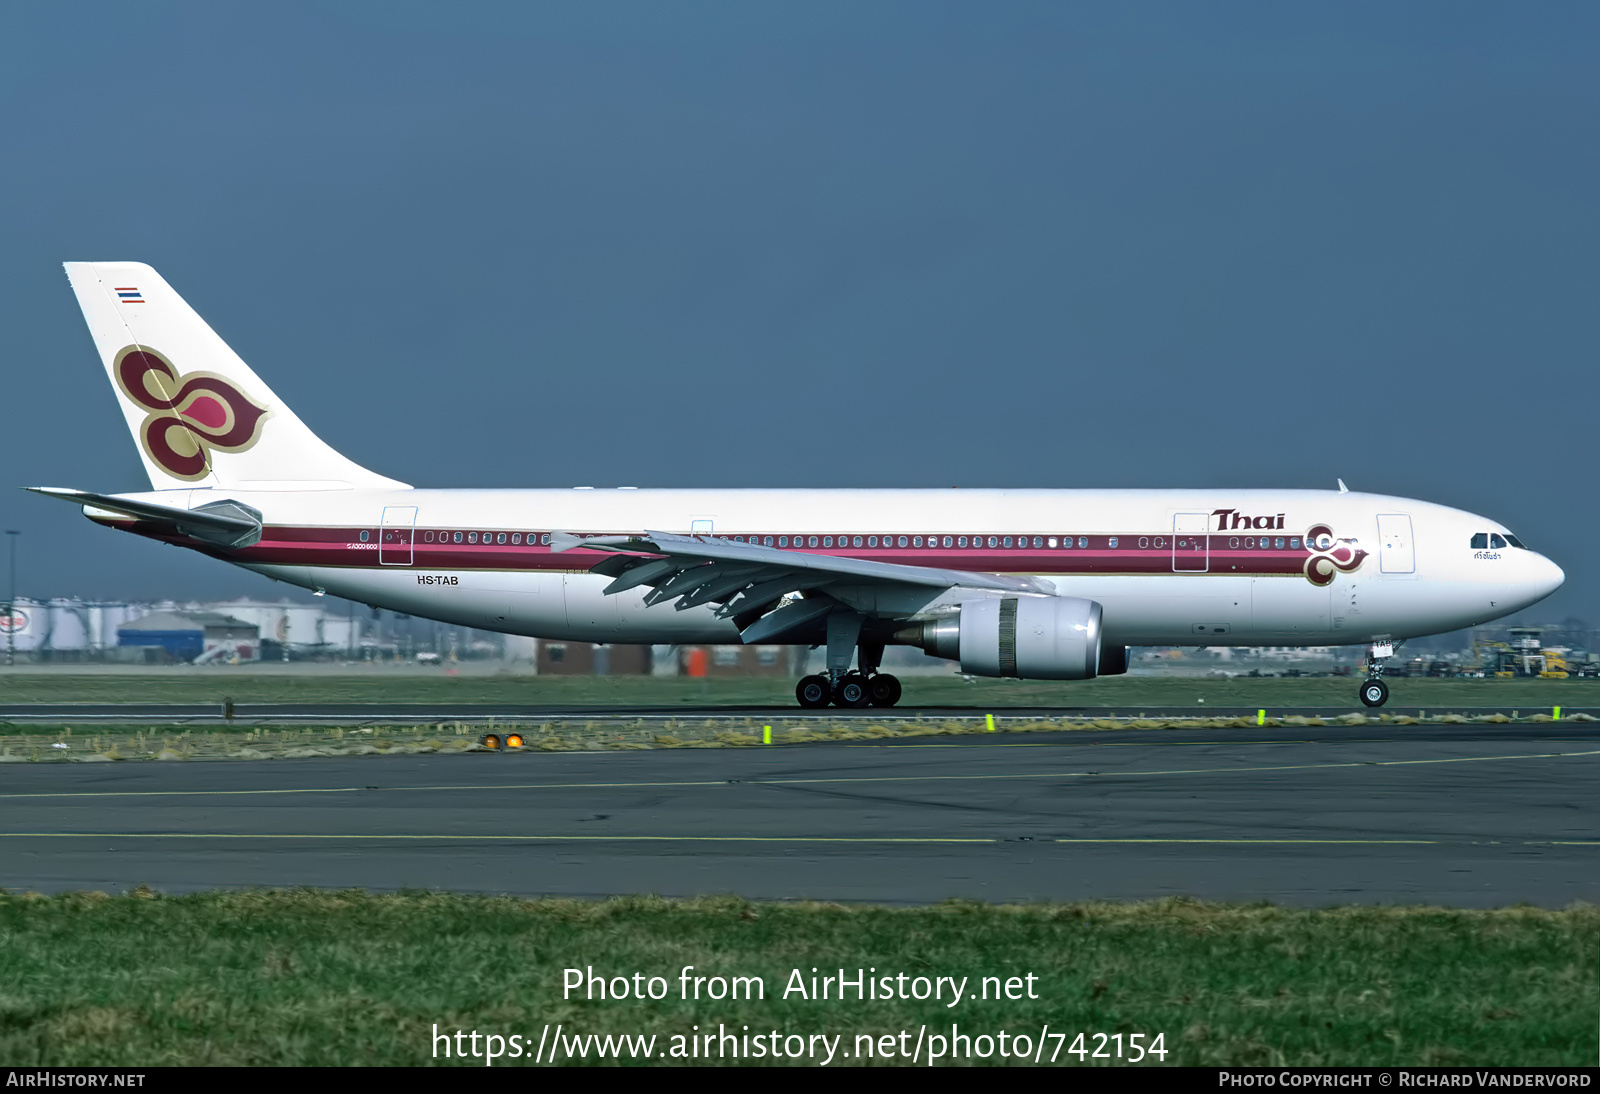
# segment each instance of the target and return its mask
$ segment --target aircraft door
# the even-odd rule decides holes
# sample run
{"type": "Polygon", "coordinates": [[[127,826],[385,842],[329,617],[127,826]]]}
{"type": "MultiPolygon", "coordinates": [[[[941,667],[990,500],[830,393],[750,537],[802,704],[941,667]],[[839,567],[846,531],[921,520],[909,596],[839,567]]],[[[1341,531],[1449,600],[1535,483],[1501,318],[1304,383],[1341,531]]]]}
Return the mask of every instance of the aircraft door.
{"type": "Polygon", "coordinates": [[[1411,517],[1404,514],[1381,514],[1377,516],[1380,546],[1380,573],[1410,574],[1415,572],[1415,556],[1411,517]]]}
{"type": "Polygon", "coordinates": [[[390,506],[383,509],[379,540],[379,564],[384,565],[411,565],[413,561],[413,542],[417,508],[408,506],[390,506]]]}
{"type": "Polygon", "coordinates": [[[1172,567],[1173,572],[1207,572],[1209,568],[1208,536],[1210,513],[1176,513],[1173,518],[1172,567]]]}

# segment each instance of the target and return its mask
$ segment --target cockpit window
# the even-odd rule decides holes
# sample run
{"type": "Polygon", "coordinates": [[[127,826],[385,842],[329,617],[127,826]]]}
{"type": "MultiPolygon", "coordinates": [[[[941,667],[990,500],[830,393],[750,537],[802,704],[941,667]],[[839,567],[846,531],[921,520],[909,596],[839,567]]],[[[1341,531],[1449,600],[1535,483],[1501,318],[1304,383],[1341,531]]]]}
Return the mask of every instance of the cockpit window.
{"type": "Polygon", "coordinates": [[[1504,537],[1511,546],[1521,549],[1527,549],[1523,543],[1515,536],[1508,533],[1504,537]]]}
{"type": "Polygon", "coordinates": [[[1488,547],[1488,533],[1479,533],[1473,535],[1471,541],[1471,548],[1480,550],[1488,547]]]}
{"type": "Polygon", "coordinates": [[[1490,547],[1494,549],[1503,548],[1507,546],[1505,539],[1500,534],[1490,534],[1490,547]]]}

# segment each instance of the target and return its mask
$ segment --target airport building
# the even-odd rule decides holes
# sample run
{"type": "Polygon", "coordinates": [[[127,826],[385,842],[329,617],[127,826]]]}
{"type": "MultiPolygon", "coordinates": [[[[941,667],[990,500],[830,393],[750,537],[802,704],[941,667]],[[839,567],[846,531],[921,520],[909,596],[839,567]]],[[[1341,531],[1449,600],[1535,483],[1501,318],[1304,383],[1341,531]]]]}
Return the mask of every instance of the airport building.
{"type": "Polygon", "coordinates": [[[154,660],[199,663],[215,660],[225,660],[234,663],[257,660],[260,649],[260,634],[256,626],[218,612],[157,612],[126,623],[118,628],[118,649],[139,649],[149,654],[160,654],[154,660]]]}

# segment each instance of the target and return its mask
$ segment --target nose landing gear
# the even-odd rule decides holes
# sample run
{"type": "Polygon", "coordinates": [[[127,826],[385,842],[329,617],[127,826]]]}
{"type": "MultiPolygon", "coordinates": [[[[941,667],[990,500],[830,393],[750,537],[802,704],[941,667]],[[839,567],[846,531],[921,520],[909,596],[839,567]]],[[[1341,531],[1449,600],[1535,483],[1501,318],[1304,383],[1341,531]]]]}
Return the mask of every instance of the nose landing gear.
{"type": "Polygon", "coordinates": [[[1393,655],[1399,644],[1395,642],[1383,642],[1370,644],[1367,659],[1367,678],[1360,688],[1359,695],[1362,703],[1369,708],[1382,707],[1389,699],[1389,688],[1382,678],[1384,662],[1393,655]]]}
{"type": "Polygon", "coordinates": [[[1361,687],[1360,694],[1361,701],[1368,707],[1378,707],[1385,704],[1390,693],[1387,685],[1381,678],[1373,677],[1366,680],[1361,687]]]}

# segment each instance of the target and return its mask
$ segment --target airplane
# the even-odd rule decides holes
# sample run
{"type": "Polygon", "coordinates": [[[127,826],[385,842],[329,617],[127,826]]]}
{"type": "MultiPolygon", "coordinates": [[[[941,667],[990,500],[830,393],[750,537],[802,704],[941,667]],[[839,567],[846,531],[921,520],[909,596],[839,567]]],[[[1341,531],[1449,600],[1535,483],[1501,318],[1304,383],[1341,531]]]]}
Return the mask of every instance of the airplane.
{"type": "Polygon", "coordinates": [[[1358,698],[1372,708],[1389,699],[1382,666],[1404,640],[1480,624],[1527,608],[1560,587],[1564,571],[1494,520],[1428,502],[1346,490],[1160,489],[420,489],[361,467],[321,441],[150,265],[126,262],[71,262],[65,269],[149,477],[152,490],[110,494],[52,487],[28,489],[75,503],[96,523],[182,547],[314,591],[447,623],[545,639],[642,644],[791,644],[826,647],[826,672],[800,679],[795,696],[804,708],[893,706],[903,695],[900,681],[879,669],[886,646],[905,644],[957,663],[965,675],[1070,681],[1125,673],[1129,647],[1365,645],[1367,673],[1358,698]]]}

